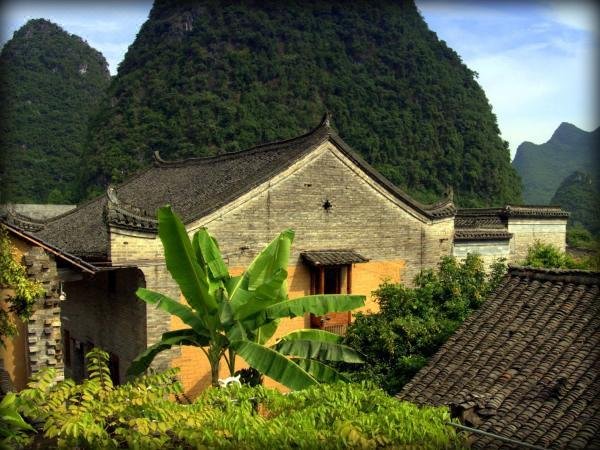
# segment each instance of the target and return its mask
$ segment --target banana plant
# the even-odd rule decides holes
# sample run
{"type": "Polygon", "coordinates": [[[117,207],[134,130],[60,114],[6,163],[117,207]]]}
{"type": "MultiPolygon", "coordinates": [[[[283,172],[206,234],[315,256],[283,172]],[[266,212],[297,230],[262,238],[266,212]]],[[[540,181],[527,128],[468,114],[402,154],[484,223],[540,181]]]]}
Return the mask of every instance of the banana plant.
{"type": "Polygon", "coordinates": [[[217,386],[221,360],[225,360],[230,373],[234,376],[236,355],[240,356],[253,368],[292,389],[302,389],[315,384],[343,379],[341,375],[321,361],[342,361],[350,363],[362,363],[362,358],[354,349],[341,344],[341,336],[321,330],[300,330],[287,334],[271,347],[266,344],[273,337],[281,318],[303,316],[308,313],[322,315],[332,312],[347,311],[364,305],[365,297],[360,295],[316,295],[289,299],[287,291],[287,267],[294,234],[292,230],[285,230],[258,255],[241,276],[231,276],[223,259],[216,240],[204,229],[197,230],[191,241],[181,220],[166,206],[158,210],[159,236],[163,245],[167,269],[181,289],[185,303],[156,292],[141,288],[136,293],[140,299],[180,318],[187,328],[164,333],[161,340],[148,348],[134,360],[128,371],[128,375],[136,375],[145,371],[158,353],[177,345],[189,345],[199,347],[207,358],[211,368],[211,379],[213,386],[217,386]]]}

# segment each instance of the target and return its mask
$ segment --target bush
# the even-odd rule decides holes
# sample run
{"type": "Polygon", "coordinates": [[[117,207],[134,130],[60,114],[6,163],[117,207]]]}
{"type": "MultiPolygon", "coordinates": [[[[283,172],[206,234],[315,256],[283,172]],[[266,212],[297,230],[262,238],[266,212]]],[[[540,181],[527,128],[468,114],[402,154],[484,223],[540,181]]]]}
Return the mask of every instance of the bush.
{"type": "Polygon", "coordinates": [[[526,259],[520,264],[527,266],[542,268],[582,269],[591,269],[590,262],[584,259],[579,260],[574,258],[568,254],[559,250],[559,249],[551,244],[546,244],[536,241],[533,246],[529,247],[526,259]]]}
{"type": "Polygon", "coordinates": [[[451,419],[447,408],[421,407],[394,399],[372,384],[344,384],[320,385],[286,395],[275,390],[262,387],[232,386],[224,389],[210,388],[191,404],[179,404],[168,397],[181,393],[181,385],[173,379],[174,371],[142,377],[119,387],[112,386],[106,364],[108,354],[94,349],[88,356],[90,377],[79,386],[70,380],[53,383],[54,371],[50,369],[43,372],[19,396],[21,412],[30,420],[41,425],[46,438],[54,439],[56,445],[65,448],[126,448],[149,449],[192,448],[240,448],[249,449],[278,448],[364,448],[413,446],[428,449],[465,447],[464,437],[446,424],[451,419]]]}
{"type": "Polygon", "coordinates": [[[504,262],[500,261],[493,265],[490,272],[486,273],[483,262],[477,255],[469,255],[462,263],[451,257],[443,257],[437,270],[424,270],[414,279],[415,287],[410,288],[400,284],[383,283],[373,294],[381,310],[374,314],[357,314],[344,339],[345,343],[365,355],[366,364],[355,369],[349,365],[340,367],[349,378],[356,381],[372,380],[390,394],[397,393],[416,373],[449,337],[471,312],[479,307],[490,292],[498,284],[506,269],[504,262]]]}

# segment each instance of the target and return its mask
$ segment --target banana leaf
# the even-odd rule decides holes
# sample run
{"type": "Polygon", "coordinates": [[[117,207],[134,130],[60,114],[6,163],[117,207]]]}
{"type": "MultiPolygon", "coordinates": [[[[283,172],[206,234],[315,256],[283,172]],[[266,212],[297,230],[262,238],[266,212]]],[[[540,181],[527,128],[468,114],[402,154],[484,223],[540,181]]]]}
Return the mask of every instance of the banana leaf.
{"type": "Polygon", "coordinates": [[[332,312],[338,312],[351,310],[358,307],[364,306],[365,296],[359,295],[331,294],[324,294],[322,295],[314,295],[306,297],[302,297],[277,303],[267,307],[253,316],[244,321],[245,326],[256,328],[266,323],[279,318],[288,317],[295,317],[302,316],[307,313],[311,313],[317,315],[323,315],[332,312]]]}
{"type": "Polygon", "coordinates": [[[184,296],[193,309],[199,312],[208,329],[211,328],[209,322],[214,322],[214,317],[211,321],[208,317],[217,311],[218,306],[214,297],[210,295],[207,279],[207,275],[196,259],[190,240],[183,224],[167,206],[158,209],[159,231],[159,236],[163,244],[167,268],[179,286],[184,296]]]}
{"type": "Polygon", "coordinates": [[[223,260],[217,242],[208,232],[205,228],[200,228],[194,235],[192,241],[192,245],[197,261],[208,269],[206,272],[209,277],[214,282],[227,279],[229,275],[227,266],[223,260]]]}
{"type": "Polygon", "coordinates": [[[233,342],[230,344],[242,358],[252,367],[271,378],[292,389],[297,390],[303,389],[319,383],[316,379],[296,363],[275,351],[269,348],[253,342],[242,340],[233,342]]]}
{"type": "Polygon", "coordinates": [[[318,361],[307,359],[297,359],[299,360],[294,360],[298,365],[310,374],[321,383],[333,383],[339,381],[343,381],[348,382],[348,379],[331,367],[324,364],[318,361]]]}
{"type": "Polygon", "coordinates": [[[184,323],[192,328],[198,334],[208,337],[210,334],[201,318],[191,308],[172,299],[162,294],[143,288],[138,288],[136,295],[145,302],[150,304],[155,305],[164,311],[176,316],[181,319],[184,323]]]}
{"type": "MultiPolygon", "coordinates": [[[[247,303],[249,299],[248,293],[256,290],[266,280],[272,277],[275,272],[279,269],[286,270],[288,262],[290,249],[294,234],[292,230],[285,230],[262,251],[256,257],[235,285],[229,287],[230,299],[234,312],[238,310],[241,305],[247,303]]],[[[280,298],[285,298],[286,292],[285,282],[283,282],[277,292],[280,298]]]]}
{"type": "Polygon", "coordinates": [[[343,341],[343,337],[337,334],[329,332],[324,330],[316,329],[302,329],[300,330],[293,331],[281,337],[280,336],[280,340],[294,340],[298,339],[303,340],[315,340],[323,342],[340,343],[343,341]]]}
{"type": "Polygon", "coordinates": [[[157,354],[170,348],[175,345],[205,346],[209,345],[209,337],[200,336],[191,329],[184,329],[164,333],[160,341],[148,348],[134,359],[127,371],[127,376],[134,376],[143,373],[150,365],[157,354]]]}
{"type": "Polygon", "coordinates": [[[292,340],[281,340],[271,348],[284,355],[291,356],[307,359],[313,359],[331,361],[341,361],[349,363],[362,363],[364,362],[359,353],[353,349],[345,345],[329,342],[322,342],[315,340],[309,340],[296,339],[292,340]]]}

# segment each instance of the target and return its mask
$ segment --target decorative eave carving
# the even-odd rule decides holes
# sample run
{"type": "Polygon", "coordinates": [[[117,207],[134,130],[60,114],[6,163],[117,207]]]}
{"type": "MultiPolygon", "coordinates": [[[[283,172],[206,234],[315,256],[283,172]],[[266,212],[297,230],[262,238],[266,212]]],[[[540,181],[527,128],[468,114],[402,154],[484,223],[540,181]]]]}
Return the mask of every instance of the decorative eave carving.
{"type": "Polygon", "coordinates": [[[146,232],[156,233],[158,229],[158,221],[147,213],[147,211],[133,205],[129,205],[122,202],[118,199],[116,191],[113,186],[109,186],[106,193],[108,200],[105,209],[105,219],[107,224],[118,228],[146,232]]]}
{"type": "Polygon", "coordinates": [[[18,213],[12,205],[6,205],[5,209],[0,212],[0,220],[7,223],[15,226],[25,231],[31,232],[35,232],[39,231],[43,229],[46,223],[45,221],[37,220],[31,218],[18,213]]]}

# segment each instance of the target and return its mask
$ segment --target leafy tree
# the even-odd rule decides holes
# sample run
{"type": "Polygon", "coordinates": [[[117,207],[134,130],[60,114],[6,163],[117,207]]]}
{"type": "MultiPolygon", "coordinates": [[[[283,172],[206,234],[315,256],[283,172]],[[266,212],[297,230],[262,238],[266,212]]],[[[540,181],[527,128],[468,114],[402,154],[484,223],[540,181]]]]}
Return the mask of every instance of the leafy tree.
{"type": "Polygon", "coordinates": [[[533,246],[529,247],[526,259],[522,263],[522,265],[541,268],[585,269],[589,269],[590,265],[588,261],[575,259],[570,255],[561,251],[556,247],[551,244],[548,244],[536,241],[533,246]]]}
{"type": "Polygon", "coordinates": [[[451,257],[442,258],[437,271],[429,269],[421,272],[414,280],[415,288],[385,282],[373,293],[381,309],[375,314],[356,314],[355,319],[348,329],[344,342],[360,351],[365,357],[365,364],[359,367],[340,365],[352,380],[372,379],[390,394],[397,393],[427,361],[459,326],[470,313],[481,305],[489,293],[497,286],[505,271],[504,261],[497,261],[487,273],[481,257],[470,253],[462,263],[451,257]]]}
{"type": "Polygon", "coordinates": [[[331,382],[341,378],[338,372],[318,361],[323,360],[356,363],[362,362],[360,356],[352,349],[340,343],[341,339],[338,335],[320,330],[299,330],[288,334],[272,347],[265,347],[266,342],[275,334],[280,318],[302,316],[308,313],[322,315],[330,312],[350,310],[364,304],[364,296],[352,295],[317,295],[288,300],[286,282],[289,253],[294,234],[291,230],[284,231],[259,254],[241,276],[231,277],[222,258],[216,240],[204,229],[199,230],[190,241],[183,224],[167,206],[158,210],[160,240],[163,244],[167,268],[180,287],[187,305],[156,292],[141,288],[136,293],[142,300],[180,318],[189,328],[164,333],[160,342],[150,347],[135,360],[129,370],[129,374],[138,374],[147,368],[156,354],[175,345],[189,345],[199,347],[207,357],[211,368],[212,386],[217,386],[221,359],[225,360],[231,375],[235,373],[235,358],[238,354],[252,367],[292,389],[301,389],[320,382],[331,382]]]}
{"type": "Polygon", "coordinates": [[[15,261],[15,258],[8,234],[4,226],[0,225],[0,288],[5,289],[10,289],[12,293],[6,295],[6,301],[9,309],[0,308],[0,341],[1,345],[5,345],[3,339],[9,337],[13,336],[17,333],[17,329],[13,319],[12,314],[16,315],[20,319],[25,321],[31,316],[36,299],[43,295],[44,290],[41,284],[28,278],[25,267],[17,261],[15,261]]]}
{"type": "MultiPolygon", "coordinates": [[[[107,367],[108,355],[97,348],[87,355],[89,378],[78,385],[71,380],[55,382],[55,369],[44,369],[16,399],[20,412],[29,420],[39,426],[47,447],[115,449],[119,448],[152,449],[208,448],[223,449],[283,449],[398,448],[411,447],[427,449],[449,448],[466,448],[465,437],[446,424],[452,419],[446,407],[422,407],[392,398],[372,384],[342,384],[320,385],[287,394],[259,386],[254,388],[236,387],[205,390],[192,404],[181,404],[170,399],[180,397],[182,385],[174,379],[177,369],[138,378],[119,386],[111,385],[107,367]]],[[[33,445],[43,437],[38,435],[33,445]]]]}

